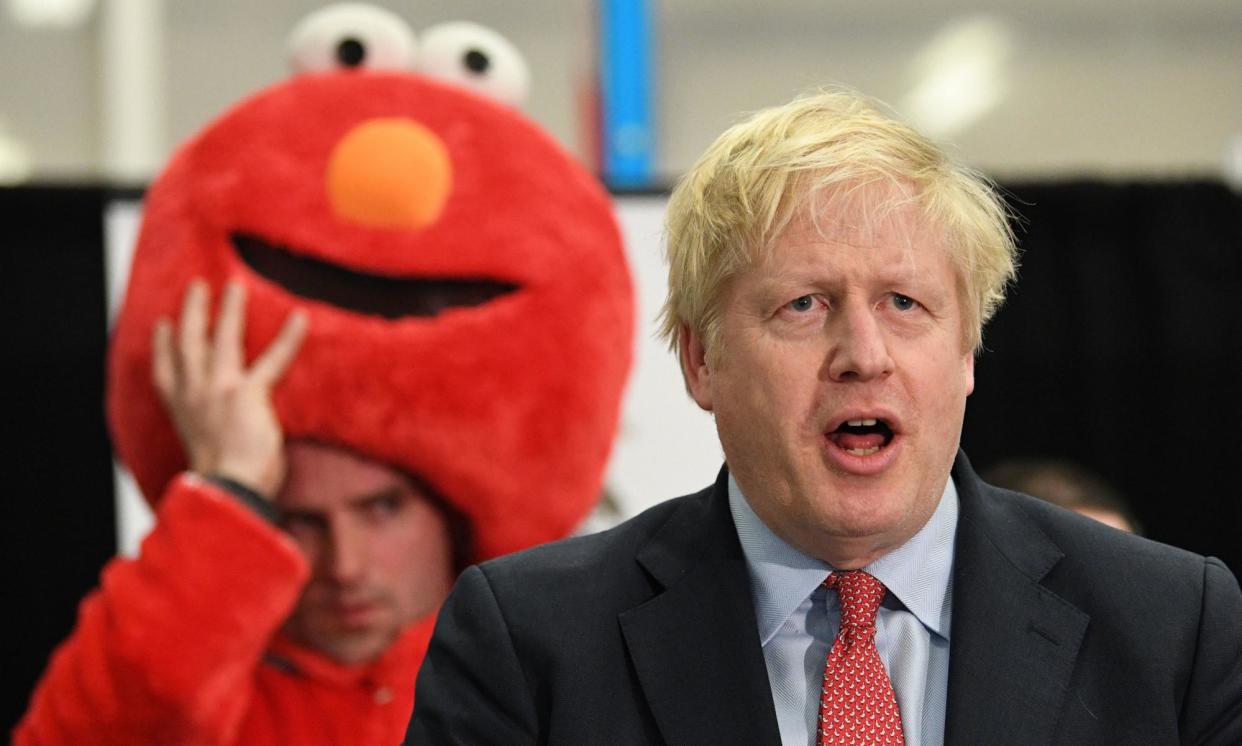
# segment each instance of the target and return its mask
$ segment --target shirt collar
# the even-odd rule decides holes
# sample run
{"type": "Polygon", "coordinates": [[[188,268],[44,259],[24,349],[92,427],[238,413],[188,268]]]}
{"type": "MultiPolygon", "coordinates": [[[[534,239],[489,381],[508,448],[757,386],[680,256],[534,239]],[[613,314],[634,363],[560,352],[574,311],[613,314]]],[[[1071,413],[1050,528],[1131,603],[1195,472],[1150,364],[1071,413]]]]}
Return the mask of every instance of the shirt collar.
{"type": "MultiPolygon", "coordinates": [[[[950,626],[951,580],[959,503],[956,489],[951,477],[931,518],[910,540],[862,569],[876,577],[927,629],[947,640],[950,626]]],[[[815,591],[833,568],[825,562],[807,555],[789,545],[760,520],[730,473],[728,480],[729,505],[752,579],[752,595],[762,644],[766,645],[805,599],[815,591]]]]}

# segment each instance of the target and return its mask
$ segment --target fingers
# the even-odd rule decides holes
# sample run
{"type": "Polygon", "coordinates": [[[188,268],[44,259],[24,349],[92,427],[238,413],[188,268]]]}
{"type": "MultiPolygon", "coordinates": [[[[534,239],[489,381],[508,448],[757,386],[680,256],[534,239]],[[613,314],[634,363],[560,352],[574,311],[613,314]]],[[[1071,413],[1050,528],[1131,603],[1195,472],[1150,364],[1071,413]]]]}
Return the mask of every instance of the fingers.
{"type": "Polygon", "coordinates": [[[184,385],[192,390],[197,389],[205,374],[207,349],[206,334],[208,321],[209,290],[206,281],[196,278],[191,284],[183,300],[177,343],[179,353],[177,370],[184,385]]]}
{"type": "Polygon", "coordinates": [[[174,358],[172,335],[172,323],[168,318],[162,317],[157,322],[154,330],[152,344],[152,374],[155,387],[157,391],[166,404],[172,400],[176,387],[176,365],[174,358]]]}
{"type": "Polygon", "coordinates": [[[276,338],[254,363],[251,369],[251,376],[263,385],[272,386],[282,375],[294,358],[304,339],[308,326],[308,321],[305,311],[298,310],[291,313],[276,338]]]}
{"type": "Polygon", "coordinates": [[[208,284],[199,278],[191,283],[182,302],[181,317],[176,323],[162,317],[153,329],[151,370],[153,380],[180,439],[190,468],[203,473],[226,473],[265,492],[277,490],[283,472],[282,431],[271,401],[272,390],[302,346],[309,325],[305,311],[291,313],[276,337],[248,368],[245,358],[246,293],[239,279],[230,281],[222,292],[213,324],[208,284]]]}
{"type": "Polygon", "coordinates": [[[237,279],[228,282],[224,291],[212,341],[211,364],[214,376],[218,377],[235,374],[241,370],[243,363],[242,338],[244,322],[245,294],[243,285],[237,279]]]}
{"type": "Polygon", "coordinates": [[[157,389],[167,401],[179,391],[198,391],[209,380],[223,380],[240,375],[269,388],[278,381],[294,358],[305,337],[309,322],[304,311],[292,311],[275,339],[247,371],[245,367],[243,344],[246,296],[242,282],[231,280],[223,292],[213,337],[208,337],[210,290],[204,279],[194,279],[184,297],[179,324],[175,336],[172,324],[165,318],[156,323],[153,339],[152,375],[157,389]]]}

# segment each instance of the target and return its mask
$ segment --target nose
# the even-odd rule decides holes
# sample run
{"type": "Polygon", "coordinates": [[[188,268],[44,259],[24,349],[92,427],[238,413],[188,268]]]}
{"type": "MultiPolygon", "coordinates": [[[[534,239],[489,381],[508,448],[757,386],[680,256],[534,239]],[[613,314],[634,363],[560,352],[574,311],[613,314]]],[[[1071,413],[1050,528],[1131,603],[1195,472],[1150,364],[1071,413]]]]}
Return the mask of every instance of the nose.
{"type": "Polygon", "coordinates": [[[885,377],[893,371],[894,363],[889,351],[888,342],[880,322],[869,307],[861,302],[844,306],[830,324],[829,332],[833,337],[828,364],[828,374],[833,381],[869,381],[885,377]]]}
{"type": "Polygon", "coordinates": [[[329,550],[324,558],[326,566],[324,570],[335,582],[345,585],[361,580],[365,573],[368,561],[366,536],[356,527],[351,527],[345,522],[337,522],[329,527],[329,550]]]}
{"type": "Polygon", "coordinates": [[[433,131],[413,120],[398,118],[381,118],[361,122],[340,139],[330,155],[326,176],[326,190],[332,210],[341,219],[367,227],[416,229],[429,226],[439,217],[450,192],[452,181],[452,166],[446,146],[433,131]]]}

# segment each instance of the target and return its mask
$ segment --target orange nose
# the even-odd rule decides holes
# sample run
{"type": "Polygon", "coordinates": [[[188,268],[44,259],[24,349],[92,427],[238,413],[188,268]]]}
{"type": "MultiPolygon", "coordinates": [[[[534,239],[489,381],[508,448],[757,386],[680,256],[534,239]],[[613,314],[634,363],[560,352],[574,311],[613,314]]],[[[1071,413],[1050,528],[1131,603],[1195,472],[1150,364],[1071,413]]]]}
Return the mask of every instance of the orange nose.
{"type": "Polygon", "coordinates": [[[372,119],[356,126],[341,139],[330,156],[326,177],[326,189],[332,209],[339,218],[371,227],[422,228],[432,224],[440,215],[451,189],[452,167],[447,149],[438,136],[423,125],[409,119],[372,119]]]}

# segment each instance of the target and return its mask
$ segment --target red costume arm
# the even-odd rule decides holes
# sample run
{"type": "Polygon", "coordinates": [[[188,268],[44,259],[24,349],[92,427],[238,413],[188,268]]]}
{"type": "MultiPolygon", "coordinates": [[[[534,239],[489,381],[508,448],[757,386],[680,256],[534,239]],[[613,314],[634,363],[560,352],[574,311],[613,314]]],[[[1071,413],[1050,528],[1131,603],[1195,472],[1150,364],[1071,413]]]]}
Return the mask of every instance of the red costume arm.
{"type": "Polygon", "coordinates": [[[268,643],[293,608],[310,569],[292,541],[230,495],[192,475],[182,475],[171,484],[160,503],[158,518],[137,559],[114,559],[103,570],[101,586],[82,602],[75,631],[55,652],[13,737],[17,746],[95,743],[228,743],[233,738],[249,704],[255,670],[268,643]]]}

